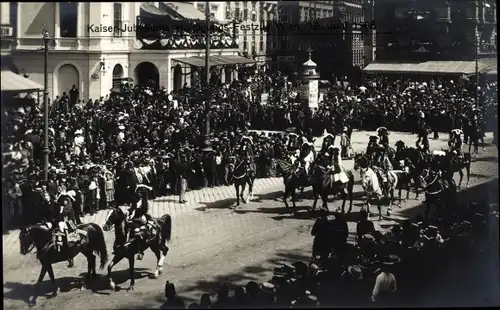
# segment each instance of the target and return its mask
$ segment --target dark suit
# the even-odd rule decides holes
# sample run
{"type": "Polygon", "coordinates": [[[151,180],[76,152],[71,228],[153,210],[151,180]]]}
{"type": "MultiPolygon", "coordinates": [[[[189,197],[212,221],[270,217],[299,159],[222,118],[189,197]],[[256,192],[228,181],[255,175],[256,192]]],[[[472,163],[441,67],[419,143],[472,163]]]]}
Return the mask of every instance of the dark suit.
{"type": "Polygon", "coordinates": [[[123,194],[127,203],[132,203],[134,200],[136,196],[135,194],[135,190],[138,184],[139,183],[136,175],[134,171],[129,169],[130,170],[125,170],[123,173],[123,188],[124,192],[123,194]]]}

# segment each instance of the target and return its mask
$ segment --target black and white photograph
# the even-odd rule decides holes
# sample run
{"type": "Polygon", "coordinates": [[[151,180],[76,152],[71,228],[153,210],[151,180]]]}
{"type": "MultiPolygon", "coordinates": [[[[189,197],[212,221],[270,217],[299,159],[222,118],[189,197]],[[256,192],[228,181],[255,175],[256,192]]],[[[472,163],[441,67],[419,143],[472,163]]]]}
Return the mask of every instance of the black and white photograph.
{"type": "Polygon", "coordinates": [[[1,100],[3,291],[4,309],[186,309],[500,307],[497,42],[496,0],[337,0],[327,1],[39,2],[1,2],[1,100]]]}

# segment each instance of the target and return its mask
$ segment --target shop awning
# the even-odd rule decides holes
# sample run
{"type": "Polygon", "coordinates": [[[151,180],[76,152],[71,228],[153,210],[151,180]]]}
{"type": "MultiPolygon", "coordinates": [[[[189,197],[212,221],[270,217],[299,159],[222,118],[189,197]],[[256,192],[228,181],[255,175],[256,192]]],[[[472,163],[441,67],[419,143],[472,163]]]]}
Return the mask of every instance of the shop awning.
{"type": "MultiPolygon", "coordinates": [[[[212,66],[230,65],[243,64],[249,64],[257,62],[253,59],[249,59],[244,57],[233,55],[235,56],[209,56],[209,65],[212,66]]],[[[190,65],[201,68],[205,68],[205,57],[187,57],[185,58],[177,58],[172,60],[176,60],[175,61],[190,65]]]]}
{"type": "Polygon", "coordinates": [[[11,71],[17,74],[21,73],[20,72],[11,55],[1,55],[0,58],[0,62],[1,70],[4,71],[11,71]]]}
{"type": "Polygon", "coordinates": [[[157,17],[165,16],[169,16],[168,12],[151,4],[147,3],[144,3],[140,5],[140,9],[144,12],[152,16],[159,16],[157,17]]]}
{"type": "Polygon", "coordinates": [[[428,62],[413,63],[391,62],[379,62],[371,63],[362,70],[368,73],[405,73],[438,74],[475,74],[475,61],[426,61],[428,62]]]}
{"type": "Polygon", "coordinates": [[[2,70],[0,74],[1,74],[1,91],[12,92],[25,92],[36,91],[44,89],[43,86],[29,79],[22,76],[6,70],[2,70]]]}
{"type": "Polygon", "coordinates": [[[193,20],[205,20],[205,14],[198,9],[193,5],[191,3],[175,2],[164,2],[166,9],[169,10],[169,9],[175,11],[177,14],[186,19],[193,20]]]}

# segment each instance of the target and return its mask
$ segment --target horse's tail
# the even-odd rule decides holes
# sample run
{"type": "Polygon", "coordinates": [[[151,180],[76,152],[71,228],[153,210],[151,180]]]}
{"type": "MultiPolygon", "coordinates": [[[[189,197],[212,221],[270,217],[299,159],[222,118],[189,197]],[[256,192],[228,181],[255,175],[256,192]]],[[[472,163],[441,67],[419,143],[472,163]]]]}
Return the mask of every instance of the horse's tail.
{"type": "Polygon", "coordinates": [[[172,223],[172,219],[170,215],[168,214],[164,214],[161,218],[161,219],[165,224],[162,228],[162,236],[168,241],[170,241],[171,237],[172,223]]]}
{"type": "Polygon", "coordinates": [[[102,228],[98,225],[94,223],[90,223],[91,227],[93,227],[96,232],[96,238],[95,243],[97,248],[93,251],[100,257],[100,269],[102,270],[106,265],[108,261],[108,257],[107,248],[104,237],[104,234],[102,228]]]}

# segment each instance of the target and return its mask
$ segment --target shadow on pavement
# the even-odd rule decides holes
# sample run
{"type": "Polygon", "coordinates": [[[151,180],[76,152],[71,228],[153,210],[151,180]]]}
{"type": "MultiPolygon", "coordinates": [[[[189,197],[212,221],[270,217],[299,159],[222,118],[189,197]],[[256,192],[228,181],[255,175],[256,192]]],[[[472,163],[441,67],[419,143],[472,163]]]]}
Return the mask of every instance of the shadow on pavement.
{"type": "MultiPolygon", "coordinates": [[[[34,284],[30,284],[13,282],[6,282],[4,285],[4,299],[23,301],[27,303],[29,302],[29,298],[33,295],[35,287],[34,284]]],[[[79,290],[81,287],[83,278],[87,273],[81,273],[78,278],[77,276],[56,278],[55,280],[59,293],[66,293],[75,290],[79,290]]],[[[109,295],[111,293],[106,276],[102,274],[98,274],[92,286],[87,289],[90,290],[91,288],[94,293],[105,295],[109,295]]],[[[117,285],[117,290],[121,289],[119,285],[124,283],[128,283],[129,273],[128,269],[111,272],[113,279],[117,285]]],[[[46,279],[40,285],[40,297],[51,298],[53,287],[48,275],[46,275],[46,279]]],[[[146,268],[135,268],[135,278],[136,280],[150,276],[150,269],[146,268]]]]}
{"type": "Polygon", "coordinates": [[[213,202],[199,202],[200,205],[203,205],[194,209],[197,211],[206,211],[210,209],[230,209],[233,204],[234,204],[236,200],[236,196],[235,198],[229,198],[213,202]]]}
{"type": "Polygon", "coordinates": [[[196,283],[181,290],[180,295],[186,302],[188,304],[192,302],[198,302],[203,293],[207,293],[211,295],[215,294],[222,284],[227,283],[231,289],[237,286],[245,286],[250,281],[255,281],[260,284],[258,279],[262,279],[267,274],[272,273],[272,269],[280,265],[284,262],[295,263],[293,262],[302,261],[306,262],[310,260],[309,254],[302,250],[288,250],[279,252],[273,257],[262,264],[243,267],[235,273],[225,274],[208,279],[198,280],[196,283]]]}

